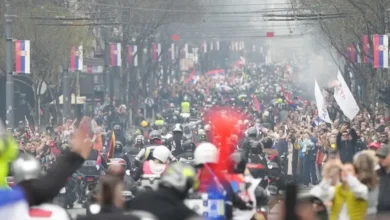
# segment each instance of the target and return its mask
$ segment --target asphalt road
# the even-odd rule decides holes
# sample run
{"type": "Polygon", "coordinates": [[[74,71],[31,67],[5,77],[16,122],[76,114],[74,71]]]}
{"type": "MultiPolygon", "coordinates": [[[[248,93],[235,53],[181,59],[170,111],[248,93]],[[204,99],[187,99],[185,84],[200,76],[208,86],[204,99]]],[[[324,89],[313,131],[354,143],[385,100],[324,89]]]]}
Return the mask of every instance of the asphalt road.
{"type": "MultiPolygon", "coordinates": [[[[269,220],[278,220],[280,216],[280,209],[282,208],[282,204],[280,201],[280,200],[282,197],[278,198],[277,198],[273,201],[270,202],[272,203],[271,206],[273,207],[270,207],[271,209],[269,216],[268,215],[269,220]]],[[[85,209],[82,208],[80,204],[75,203],[75,205],[73,209],[70,209],[68,210],[72,218],[74,219],[78,216],[76,215],[84,215],[86,214],[85,209]]],[[[308,188],[304,188],[306,189],[300,189],[301,194],[302,193],[305,193],[309,191],[310,189],[308,188]]]]}

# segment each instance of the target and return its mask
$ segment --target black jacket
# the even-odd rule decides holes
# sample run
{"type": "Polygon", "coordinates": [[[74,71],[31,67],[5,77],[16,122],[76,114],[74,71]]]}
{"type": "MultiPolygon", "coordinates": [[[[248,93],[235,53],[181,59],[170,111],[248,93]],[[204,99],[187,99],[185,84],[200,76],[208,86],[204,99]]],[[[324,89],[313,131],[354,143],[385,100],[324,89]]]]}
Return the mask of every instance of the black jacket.
{"type": "Polygon", "coordinates": [[[35,206],[50,201],[56,197],[61,188],[65,186],[67,178],[73,174],[82,164],[85,161],[82,157],[75,153],[66,153],[58,158],[55,165],[50,168],[47,172],[47,174],[38,179],[24,181],[18,185],[24,190],[29,206],[35,206]]]}
{"type": "Polygon", "coordinates": [[[196,216],[198,215],[184,204],[184,198],[178,193],[171,189],[164,188],[160,188],[155,191],[146,191],[140,194],[131,201],[130,208],[132,210],[139,210],[148,212],[156,216],[160,220],[183,220],[187,219],[192,216],[196,216]]]}
{"type": "Polygon", "coordinates": [[[377,208],[378,212],[390,212],[390,186],[389,188],[390,182],[390,173],[387,173],[385,169],[382,167],[377,171],[379,178],[380,176],[379,183],[379,189],[378,204],[377,208]]]}
{"type": "Polygon", "coordinates": [[[100,213],[95,215],[84,216],[80,216],[76,219],[79,220],[140,220],[140,218],[129,214],[129,215],[124,214],[121,210],[114,207],[105,207],[103,206],[100,213]]]}

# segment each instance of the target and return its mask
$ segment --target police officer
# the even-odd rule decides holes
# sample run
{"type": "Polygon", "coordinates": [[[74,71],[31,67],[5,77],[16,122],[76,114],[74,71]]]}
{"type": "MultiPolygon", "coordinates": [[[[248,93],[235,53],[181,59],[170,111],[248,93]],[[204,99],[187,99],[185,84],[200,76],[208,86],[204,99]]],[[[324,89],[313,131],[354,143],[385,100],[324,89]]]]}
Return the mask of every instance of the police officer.
{"type": "Polygon", "coordinates": [[[194,158],[195,143],[194,143],[190,140],[188,140],[184,142],[181,147],[183,148],[184,152],[176,156],[177,159],[182,162],[189,163],[191,164],[193,162],[194,158]]]}
{"type": "Polygon", "coordinates": [[[160,115],[162,114],[157,114],[156,118],[158,119],[156,121],[155,119],[154,127],[155,125],[155,129],[161,129],[165,124],[165,122],[162,116],[160,115]]]}
{"type": "Polygon", "coordinates": [[[186,97],[184,97],[183,102],[181,104],[181,113],[184,114],[182,113],[189,114],[190,112],[190,101],[189,103],[186,97]]]}
{"type": "Polygon", "coordinates": [[[182,144],[186,141],[186,137],[183,134],[183,129],[181,125],[180,124],[176,124],[173,130],[173,137],[169,147],[170,147],[171,151],[172,151],[173,155],[178,155],[185,152],[183,148],[182,149],[182,144]]]}
{"type": "Polygon", "coordinates": [[[246,136],[247,136],[241,144],[240,148],[242,151],[245,158],[248,159],[249,157],[250,152],[252,148],[256,148],[261,144],[257,137],[258,133],[257,129],[254,127],[249,127],[246,132],[246,136]]]}

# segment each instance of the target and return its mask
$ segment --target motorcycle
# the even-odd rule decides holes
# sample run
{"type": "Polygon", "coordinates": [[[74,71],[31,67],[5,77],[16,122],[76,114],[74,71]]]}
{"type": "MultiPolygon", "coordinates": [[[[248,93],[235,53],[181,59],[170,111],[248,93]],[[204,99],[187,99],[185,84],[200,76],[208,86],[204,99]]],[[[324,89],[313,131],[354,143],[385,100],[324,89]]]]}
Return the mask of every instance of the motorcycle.
{"type": "Polygon", "coordinates": [[[79,199],[80,201],[84,201],[86,197],[87,194],[95,188],[99,180],[102,173],[99,166],[97,165],[95,160],[86,160],[82,166],[78,171],[78,184],[80,184],[80,192],[79,199]]]}

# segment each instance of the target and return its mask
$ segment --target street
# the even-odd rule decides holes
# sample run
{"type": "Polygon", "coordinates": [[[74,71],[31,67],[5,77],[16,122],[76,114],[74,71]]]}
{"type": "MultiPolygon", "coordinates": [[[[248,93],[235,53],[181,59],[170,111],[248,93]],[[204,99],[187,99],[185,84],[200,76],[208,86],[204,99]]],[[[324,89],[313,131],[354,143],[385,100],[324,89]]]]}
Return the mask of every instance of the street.
{"type": "MultiPolygon", "coordinates": [[[[276,203],[272,208],[269,215],[269,220],[277,220],[280,216],[280,209],[282,208],[282,204],[279,199],[279,201],[276,201],[276,203]]],[[[85,209],[81,208],[81,205],[76,203],[73,209],[70,209],[68,210],[70,214],[73,219],[76,219],[77,215],[84,215],[86,214],[85,209]]],[[[300,193],[307,193],[310,189],[308,188],[304,188],[306,189],[301,189],[300,193]]]]}

